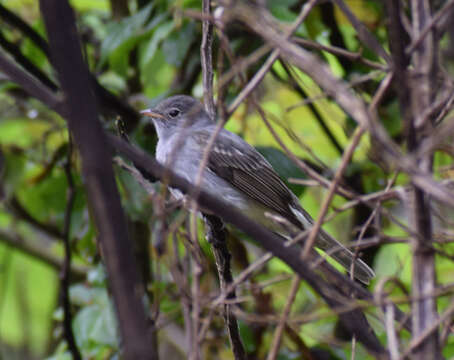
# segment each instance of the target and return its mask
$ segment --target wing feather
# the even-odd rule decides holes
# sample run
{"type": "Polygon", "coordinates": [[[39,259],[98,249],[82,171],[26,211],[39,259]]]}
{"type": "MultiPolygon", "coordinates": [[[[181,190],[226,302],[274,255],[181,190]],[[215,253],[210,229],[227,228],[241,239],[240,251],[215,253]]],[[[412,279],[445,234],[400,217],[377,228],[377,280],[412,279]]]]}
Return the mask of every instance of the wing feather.
{"type": "MultiPolygon", "coordinates": [[[[274,212],[284,217],[300,228],[303,226],[289,207],[299,207],[299,204],[295,204],[294,197],[290,191],[265,158],[252,147],[240,138],[233,139],[232,134],[220,131],[212,149],[207,166],[209,169],[241,191],[252,199],[274,212]]],[[[211,134],[206,131],[200,130],[195,135],[196,140],[202,147],[206,147],[211,134]]]]}

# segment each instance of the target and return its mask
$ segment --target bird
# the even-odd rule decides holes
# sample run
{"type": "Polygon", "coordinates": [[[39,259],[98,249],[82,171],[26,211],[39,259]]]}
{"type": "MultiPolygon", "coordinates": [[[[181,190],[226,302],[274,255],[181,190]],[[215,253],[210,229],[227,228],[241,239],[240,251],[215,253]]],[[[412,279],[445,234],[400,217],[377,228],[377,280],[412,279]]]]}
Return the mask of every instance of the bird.
{"type": "MultiPolygon", "coordinates": [[[[311,229],[315,222],[308,212],[301,206],[297,197],[287,186],[270,164],[258,151],[239,136],[221,127],[210,149],[201,178],[200,188],[212,195],[219,197],[229,205],[263,226],[287,239],[293,238],[297,234],[311,229]]],[[[155,154],[157,161],[194,185],[198,179],[199,169],[204,158],[205,151],[213,134],[217,129],[216,120],[210,117],[199,100],[187,95],[175,95],[161,101],[155,107],[141,111],[142,115],[152,119],[158,138],[155,154]]],[[[367,285],[375,275],[372,269],[343,245],[322,229],[320,229],[315,240],[315,247],[324,251],[349,272],[354,264],[353,277],[367,285]]],[[[172,195],[178,199],[184,196],[179,190],[170,188],[172,195]]]]}

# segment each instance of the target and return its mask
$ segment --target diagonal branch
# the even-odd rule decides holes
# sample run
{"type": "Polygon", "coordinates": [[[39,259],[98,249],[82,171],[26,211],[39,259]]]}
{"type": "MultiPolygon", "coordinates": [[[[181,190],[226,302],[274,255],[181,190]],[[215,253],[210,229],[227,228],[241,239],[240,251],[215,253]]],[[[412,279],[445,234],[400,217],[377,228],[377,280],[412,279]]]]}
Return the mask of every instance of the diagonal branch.
{"type": "MultiPolygon", "coordinates": [[[[120,115],[127,120],[128,129],[130,129],[138,123],[139,117],[137,112],[125,102],[122,101],[102,86],[98,82],[94,76],[90,74],[90,78],[93,83],[94,90],[98,100],[102,107],[107,112],[115,111],[120,115]]],[[[45,39],[29,25],[16,15],[5,7],[0,4],[0,18],[11,26],[19,30],[33,41],[36,46],[52,61],[49,55],[50,51],[49,46],[45,39]]],[[[38,70],[37,77],[41,79],[44,84],[49,86],[51,90],[55,90],[51,83],[52,82],[42,71],[38,70]]],[[[27,60],[18,60],[21,65],[27,68],[27,60]]],[[[8,51],[17,58],[24,58],[23,55],[13,54],[9,48],[8,51]]],[[[29,89],[24,89],[30,93],[29,89]]],[[[24,86],[20,82],[19,85],[24,86]]],[[[3,71],[5,69],[1,66],[3,71]]]]}
{"type": "MultiPolygon", "coordinates": [[[[257,240],[265,248],[288,264],[299,276],[310,284],[315,291],[319,293],[329,306],[334,309],[344,306],[353,300],[344,294],[343,286],[349,294],[358,292],[363,293],[367,291],[357,284],[342,275],[325,263],[322,267],[322,272],[316,272],[300,259],[299,253],[292,248],[285,247],[283,243],[282,238],[250,220],[220,200],[206,193],[203,189],[199,189],[197,201],[200,207],[221,215],[224,221],[231,223],[257,240]],[[335,276],[337,280],[326,280],[322,274],[335,276]],[[333,281],[337,281],[336,285],[333,281]]],[[[188,182],[172,173],[169,169],[166,169],[154,159],[146,155],[141,151],[134,148],[113,136],[108,135],[110,145],[115,148],[155,177],[160,178],[165,174],[169,185],[179,189],[189,195],[193,194],[192,186],[188,182]]],[[[384,350],[368,324],[362,312],[357,309],[344,312],[339,316],[345,327],[357,337],[371,353],[384,354],[384,350]]]]}
{"type": "Polygon", "coordinates": [[[63,114],[63,110],[60,99],[47,87],[38,81],[10,60],[2,53],[0,53],[0,67],[5,75],[12,81],[16,83],[24,89],[25,91],[33,96],[53,110],[60,114],[63,114]]]}

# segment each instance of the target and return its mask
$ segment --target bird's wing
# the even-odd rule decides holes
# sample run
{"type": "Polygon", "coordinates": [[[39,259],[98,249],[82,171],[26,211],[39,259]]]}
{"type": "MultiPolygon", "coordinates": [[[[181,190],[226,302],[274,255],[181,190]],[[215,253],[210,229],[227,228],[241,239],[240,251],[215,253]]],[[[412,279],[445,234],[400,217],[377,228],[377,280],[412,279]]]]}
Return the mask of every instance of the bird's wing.
{"type": "MultiPolygon", "coordinates": [[[[270,210],[280,215],[301,229],[302,225],[289,206],[300,208],[299,205],[295,204],[294,196],[280,178],[266,159],[251,146],[239,137],[233,134],[223,130],[218,135],[211,149],[211,153],[208,162],[207,167],[216,174],[228,182],[248,196],[270,210]]],[[[211,133],[207,131],[201,130],[194,133],[195,140],[204,148],[207,147],[211,133]]]]}
{"type": "MultiPolygon", "coordinates": [[[[272,211],[280,215],[301,229],[305,230],[313,225],[313,221],[309,214],[297,203],[294,196],[276,173],[267,160],[252,147],[236,135],[225,131],[220,132],[211,149],[211,153],[207,165],[208,169],[212,171],[251,198],[272,211]],[[296,213],[301,214],[301,218],[296,217],[296,213]]],[[[335,248],[337,251],[329,254],[349,271],[353,261],[355,264],[355,277],[366,284],[374,277],[374,272],[369,266],[359,259],[355,259],[351,251],[346,248],[322,229],[320,229],[316,241],[316,246],[325,251],[335,248]]],[[[211,132],[205,130],[201,130],[194,133],[194,138],[203,148],[207,147],[211,132]]]]}

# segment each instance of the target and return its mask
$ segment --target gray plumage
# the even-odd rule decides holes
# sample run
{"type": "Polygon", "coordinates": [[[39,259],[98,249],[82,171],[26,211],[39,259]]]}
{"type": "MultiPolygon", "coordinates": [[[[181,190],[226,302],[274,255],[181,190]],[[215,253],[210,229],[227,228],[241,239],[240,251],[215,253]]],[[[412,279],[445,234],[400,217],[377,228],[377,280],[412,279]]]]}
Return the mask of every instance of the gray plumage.
{"type": "MultiPolygon", "coordinates": [[[[313,219],[300,205],[298,199],[283,182],[266,159],[240,137],[222,128],[212,147],[202,179],[201,188],[213,195],[219,196],[230,205],[235,207],[245,215],[268,228],[288,238],[298,232],[309,229],[313,224],[313,219]],[[286,220],[286,225],[270,218],[269,214],[277,215],[286,220]]],[[[155,108],[143,111],[144,115],[151,117],[159,138],[156,150],[156,157],[159,162],[171,168],[177,174],[191,182],[195,183],[203,155],[211,136],[216,128],[216,124],[203,109],[203,105],[192,97],[180,95],[168,98],[159,103],[155,108]]],[[[327,252],[349,271],[354,257],[350,251],[320,228],[314,245],[327,252]]],[[[360,259],[355,259],[354,277],[367,284],[374,275],[373,270],[360,259]]],[[[181,198],[181,192],[171,189],[173,195],[181,198]]]]}

